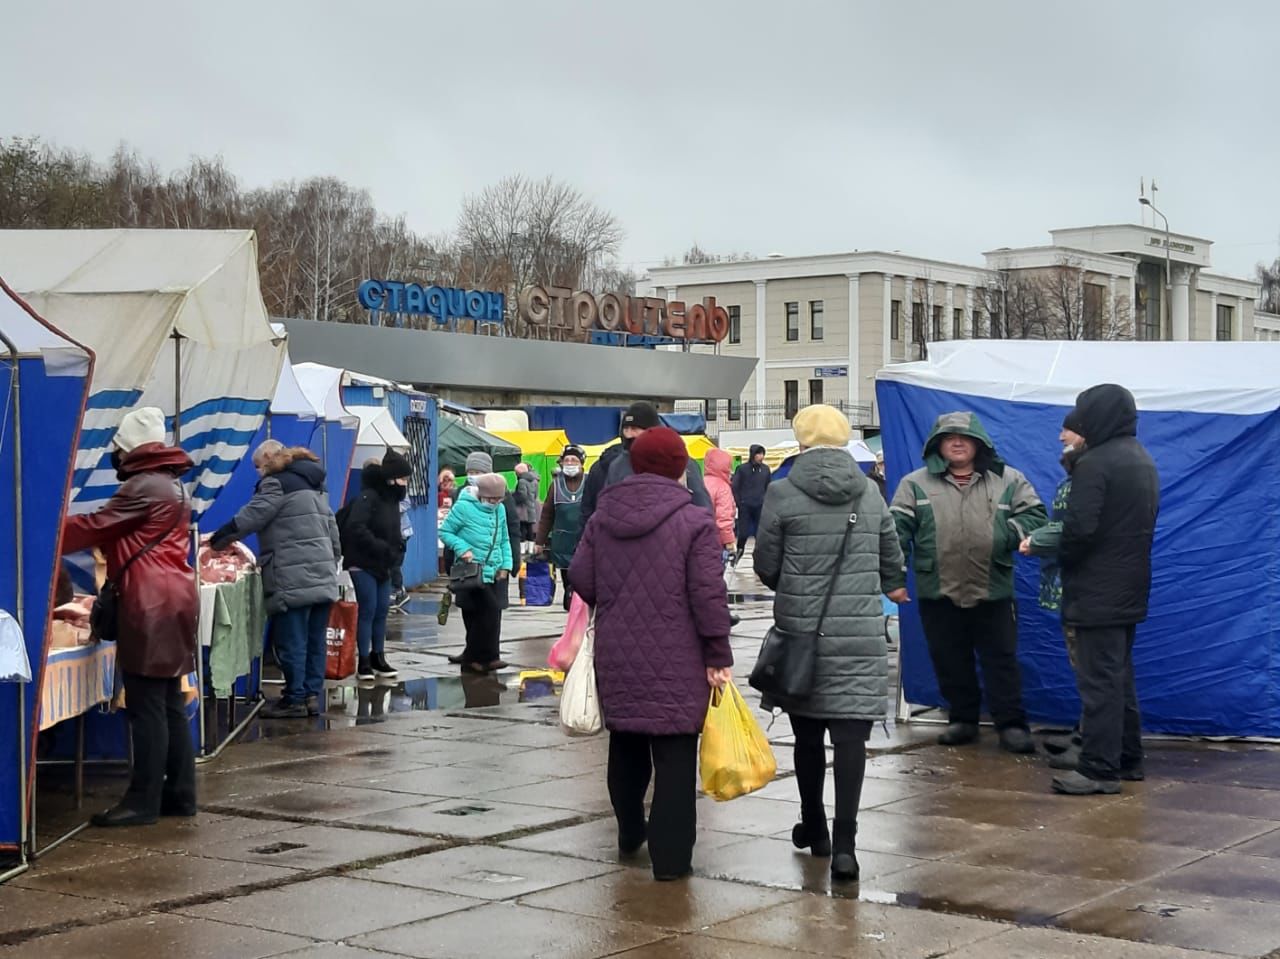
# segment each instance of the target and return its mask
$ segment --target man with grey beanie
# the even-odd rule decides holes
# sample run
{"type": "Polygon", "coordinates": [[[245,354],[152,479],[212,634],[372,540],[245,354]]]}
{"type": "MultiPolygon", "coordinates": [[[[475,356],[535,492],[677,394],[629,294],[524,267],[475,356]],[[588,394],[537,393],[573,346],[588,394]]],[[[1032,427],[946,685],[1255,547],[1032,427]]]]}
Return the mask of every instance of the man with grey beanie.
{"type": "MultiPolygon", "coordinates": [[[[622,414],[620,425],[621,443],[608,448],[591,469],[584,488],[581,511],[581,528],[585,531],[600,495],[606,488],[620,482],[633,474],[630,452],[633,441],[649,430],[663,425],[656,407],[645,401],[636,401],[622,414]]],[[[698,466],[690,459],[685,474],[687,486],[696,505],[712,511],[713,507],[698,466]]]]}

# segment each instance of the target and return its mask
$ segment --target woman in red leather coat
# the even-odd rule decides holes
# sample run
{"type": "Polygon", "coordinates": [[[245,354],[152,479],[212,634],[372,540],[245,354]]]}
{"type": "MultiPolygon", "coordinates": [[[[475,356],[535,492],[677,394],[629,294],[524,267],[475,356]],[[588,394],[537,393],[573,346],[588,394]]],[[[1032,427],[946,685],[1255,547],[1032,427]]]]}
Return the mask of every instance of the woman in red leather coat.
{"type": "Polygon", "coordinates": [[[147,407],[133,411],[124,418],[114,440],[112,459],[122,485],[106,505],[92,514],[68,517],[63,528],[63,549],[66,553],[97,546],[106,555],[108,576],[120,589],[117,667],[123,678],[134,753],[131,783],[122,801],[110,810],[92,817],[97,826],[128,826],[154,823],[160,815],[195,816],[196,810],[194,753],[180,680],[195,669],[198,596],[189,560],[191,505],[180,479],[194,464],[183,450],[166,446],[164,415],[159,409],[147,407]]]}

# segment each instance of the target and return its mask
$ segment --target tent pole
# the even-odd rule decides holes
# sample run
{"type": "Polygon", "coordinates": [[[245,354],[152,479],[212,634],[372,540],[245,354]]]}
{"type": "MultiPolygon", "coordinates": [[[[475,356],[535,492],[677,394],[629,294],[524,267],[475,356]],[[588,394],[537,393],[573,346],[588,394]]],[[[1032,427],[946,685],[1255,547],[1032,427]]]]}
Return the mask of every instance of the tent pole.
{"type": "Polygon", "coordinates": [[[172,335],[175,345],[174,361],[175,389],[174,395],[175,403],[174,426],[173,430],[175,446],[181,446],[181,428],[182,406],[181,379],[181,347],[182,335],[175,330],[172,335]]]}
{"type": "MultiPolygon", "coordinates": [[[[13,420],[14,521],[16,565],[15,570],[15,619],[26,644],[25,594],[22,469],[22,434],[19,354],[15,343],[0,330],[0,340],[8,351],[12,370],[11,381],[13,420]]],[[[33,840],[34,824],[28,822],[27,742],[26,683],[17,683],[18,732],[19,850],[19,866],[0,877],[0,882],[26,871],[28,853],[33,840]]]]}

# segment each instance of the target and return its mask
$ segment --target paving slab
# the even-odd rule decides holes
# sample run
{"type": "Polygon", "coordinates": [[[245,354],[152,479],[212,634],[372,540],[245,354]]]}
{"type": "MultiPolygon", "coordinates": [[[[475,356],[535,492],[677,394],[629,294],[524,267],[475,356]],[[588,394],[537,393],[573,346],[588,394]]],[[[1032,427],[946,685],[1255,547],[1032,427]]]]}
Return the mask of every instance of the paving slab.
{"type": "Polygon", "coordinates": [[[1064,820],[1124,801],[1121,796],[1068,797],[978,788],[951,787],[881,806],[882,811],[905,816],[929,815],[1017,828],[1030,828],[1060,824],[1064,820]]]}
{"type": "MultiPolygon", "coordinates": [[[[969,823],[946,817],[926,816],[903,817],[876,810],[859,812],[856,842],[859,852],[864,850],[922,859],[942,859],[1009,835],[1009,828],[982,823],[969,823]]],[[[1031,842],[1040,834],[1018,830],[1015,834],[1031,842]]],[[[781,838],[790,837],[788,830],[781,838]]]]}
{"type": "Polygon", "coordinates": [[[611,813],[612,808],[603,771],[576,777],[550,780],[514,789],[499,788],[474,797],[482,800],[503,799],[514,803],[572,810],[580,813],[596,815],[611,813]]]}
{"type": "MultiPolygon", "coordinates": [[[[596,861],[631,866],[648,870],[650,865],[646,845],[634,856],[623,857],[619,855],[617,826],[613,816],[577,825],[539,832],[505,842],[504,846],[563,855],[596,861]]],[[[708,851],[732,844],[749,841],[750,837],[741,834],[721,832],[700,828],[697,833],[694,855],[695,861],[708,851]]]]}
{"type": "Polygon", "coordinates": [[[487,900],[508,900],[539,891],[617,871],[617,866],[535,852],[491,846],[474,846],[457,848],[382,865],[378,867],[351,873],[355,877],[487,900]]]}
{"type": "Polygon", "coordinates": [[[642,944],[665,938],[663,932],[635,924],[579,916],[567,922],[565,914],[512,903],[494,903],[477,909],[406,925],[356,938],[353,944],[423,959],[494,959],[498,957],[553,957],[557,959],[599,959],[642,944]]]}
{"type": "MultiPolygon", "coordinates": [[[[255,837],[297,827],[294,823],[276,820],[217,815],[201,812],[196,817],[188,818],[182,817],[162,818],[156,825],[105,829],[91,828],[79,834],[78,839],[86,842],[133,847],[146,850],[199,855],[216,846],[246,837],[255,837]]],[[[61,847],[44,860],[50,864],[57,862],[61,847]]]]}
{"type": "Polygon", "coordinates": [[[37,889],[30,889],[11,883],[0,893],[0,939],[27,930],[43,929],[71,922],[101,921],[127,911],[128,907],[123,904],[102,899],[68,895],[37,889]]]}
{"type": "Polygon", "coordinates": [[[730,956],[734,959],[804,959],[818,954],[809,952],[757,944],[736,942],[727,950],[725,941],[701,935],[682,935],[617,954],[617,959],[726,959],[730,956]]]}
{"type": "MultiPolygon", "coordinates": [[[[890,959],[920,959],[946,955],[950,950],[993,937],[1007,928],[994,922],[899,908],[889,905],[846,899],[806,896],[798,900],[708,928],[703,935],[722,939],[785,948],[802,946],[806,951],[826,956],[890,959]]],[[[735,955],[736,946],[726,946],[726,955],[735,955]]]]}
{"type": "Polygon", "coordinates": [[[200,848],[196,854],[212,858],[259,863],[308,871],[348,865],[382,857],[427,851],[440,845],[420,837],[396,835],[384,832],[322,825],[292,825],[290,829],[238,838],[200,848]]]}
{"type": "Polygon", "coordinates": [[[137,917],[107,922],[38,938],[0,949],[0,957],[19,959],[69,959],[73,957],[159,957],[180,956],[187,959],[264,959],[308,946],[311,942],[305,938],[171,914],[147,914],[137,917]]]}
{"type": "Polygon", "coordinates": [[[1280,904],[1280,860],[1229,853],[1215,853],[1151,879],[1146,883],[1153,888],[1168,892],[1280,904]]]}
{"type": "Polygon", "coordinates": [[[182,914],[244,926],[326,940],[342,940],[362,934],[481,905],[483,901],[347,877],[326,877],[180,910],[182,914]]]}
{"type": "Polygon", "coordinates": [[[1125,883],[1137,882],[1175,870],[1204,857],[1204,853],[1198,850],[1118,839],[1105,843],[1082,842],[1079,836],[1047,830],[1034,833],[1026,832],[997,839],[955,855],[953,861],[979,866],[992,866],[1049,876],[1075,877],[1125,883]]]}
{"type": "Polygon", "coordinates": [[[527,830],[567,823],[580,818],[582,814],[575,811],[506,803],[491,799],[455,799],[442,800],[428,804],[405,807],[348,820],[353,826],[373,826],[425,836],[438,836],[461,840],[483,840],[527,830]]]}
{"type": "Polygon", "coordinates": [[[1158,946],[1128,941],[1110,939],[1046,929],[1014,928],[977,943],[946,954],[946,959],[1210,959],[1223,954],[1186,950],[1162,945],[1158,946]]]}
{"type": "MultiPolygon", "coordinates": [[[[424,802],[424,796],[411,793],[343,785],[306,784],[298,788],[277,794],[224,801],[216,806],[246,813],[313,819],[324,821],[356,817],[424,802]]],[[[440,798],[438,794],[425,798],[440,798]]]]}
{"type": "Polygon", "coordinates": [[[1273,831],[1275,824],[1268,821],[1225,815],[1169,809],[1153,810],[1144,802],[1123,802],[1064,819],[1051,827],[1056,830],[1101,841],[1125,840],[1166,845],[1183,846],[1209,851],[1221,850],[1273,831]]]}
{"type": "MultiPolygon", "coordinates": [[[[744,842],[725,845],[701,854],[695,851],[694,871],[697,875],[776,888],[846,896],[857,894],[858,884],[831,882],[829,858],[820,858],[796,849],[789,840],[769,838],[745,838],[744,842]]],[[[863,882],[919,865],[920,860],[879,853],[859,852],[858,859],[863,882]]]]}

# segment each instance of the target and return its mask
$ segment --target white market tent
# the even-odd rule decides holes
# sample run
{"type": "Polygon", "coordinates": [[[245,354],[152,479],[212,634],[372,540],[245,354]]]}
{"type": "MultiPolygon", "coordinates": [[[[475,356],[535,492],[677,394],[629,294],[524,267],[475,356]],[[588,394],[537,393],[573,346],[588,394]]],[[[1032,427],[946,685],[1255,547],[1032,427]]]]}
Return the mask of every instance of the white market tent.
{"type": "Polygon", "coordinates": [[[171,428],[196,463],[191,495],[198,514],[212,503],[255,436],[275,392],[285,344],[270,327],[259,289],[256,242],[252,231],[134,230],[0,230],[0,273],[43,316],[94,351],[97,357],[73,480],[73,512],[86,512],[101,506],[117,486],[109,461],[110,442],[123,415],[134,406],[151,405],[164,409],[171,428]]]}
{"type": "Polygon", "coordinates": [[[360,427],[353,462],[353,467],[358,468],[368,459],[381,459],[387,449],[393,449],[406,454],[409,450],[410,443],[397,426],[388,410],[383,407],[361,406],[349,407],[349,411],[360,418],[360,427]]]}

